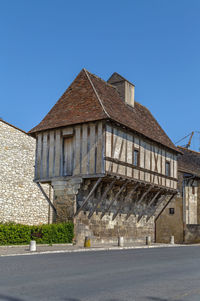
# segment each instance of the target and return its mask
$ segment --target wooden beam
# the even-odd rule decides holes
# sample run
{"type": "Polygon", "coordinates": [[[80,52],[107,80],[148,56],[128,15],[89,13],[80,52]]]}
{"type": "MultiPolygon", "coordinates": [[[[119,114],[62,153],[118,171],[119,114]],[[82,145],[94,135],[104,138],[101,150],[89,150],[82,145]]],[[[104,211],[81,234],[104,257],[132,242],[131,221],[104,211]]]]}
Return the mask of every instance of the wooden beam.
{"type": "MultiPolygon", "coordinates": [[[[170,176],[167,176],[163,174],[159,173],[155,171],[149,170],[138,166],[134,166],[131,164],[126,162],[120,161],[121,160],[115,158],[111,158],[106,156],[107,157],[104,157],[105,160],[111,162],[125,166],[133,168],[136,170],[143,171],[152,175],[154,175],[167,179],[172,180],[178,182],[178,179],[170,176]]],[[[108,172],[108,173],[112,171],[111,170],[109,171],[108,172]]]]}
{"type": "Polygon", "coordinates": [[[145,191],[140,199],[137,203],[137,205],[141,204],[141,203],[146,195],[155,187],[153,185],[149,185],[151,186],[146,190],[148,191],[145,191]]]}
{"type": "MultiPolygon", "coordinates": [[[[135,204],[134,202],[131,206],[130,210],[126,217],[126,220],[130,217],[132,210],[135,205],[135,204]]],[[[136,191],[136,190],[141,184],[140,183],[136,185],[134,192],[136,191]]]]}
{"type": "Polygon", "coordinates": [[[101,202],[102,203],[103,201],[106,197],[108,193],[113,186],[117,180],[118,179],[114,179],[110,184],[109,183],[103,194],[101,198],[99,198],[96,204],[89,214],[88,216],[89,220],[97,209],[101,202]]]}
{"type": "Polygon", "coordinates": [[[162,191],[163,190],[159,190],[150,201],[146,208],[139,216],[137,221],[138,223],[141,219],[143,215],[145,215],[146,212],[154,202],[155,200],[162,191]]]}
{"type": "Polygon", "coordinates": [[[125,201],[122,199],[117,210],[117,211],[113,216],[112,220],[114,220],[116,218],[122,207],[122,206],[124,203],[125,202],[128,200],[130,200],[130,199],[133,195],[136,190],[140,184],[137,184],[128,194],[128,195],[125,199],[125,201]]]}
{"type": "Polygon", "coordinates": [[[156,218],[155,220],[155,222],[158,218],[162,213],[168,205],[173,199],[177,194],[178,193],[174,193],[171,197],[167,203],[163,208],[156,218]]]}
{"type": "Polygon", "coordinates": [[[115,201],[117,201],[118,198],[121,193],[130,181],[127,180],[122,186],[119,191],[118,191],[113,199],[109,205],[108,208],[104,210],[100,218],[102,219],[103,217],[106,213],[107,212],[109,211],[115,201]]]}
{"type": "Polygon", "coordinates": [[[45,192],[39,182],[36,182],[37,185],[41,191],[47,201],[52,208],[57,215],[56,207],[55,209],[55,207],[45,192]]]}
{"type": "Polygon", "coordinates": [[[168,194],[164,194],[166,195],[162,195],[164,196],[162,197],[161,198],[155,206],[154,210],[152,210],[154,211],[150,213],[147,217],[146,221],[148,222],[150,218],[154,215],[157,209],[163,201],[167,198],[168,194]]]}
{"type": "Polygon", "coordinates": [[[134,214],[135,204],[136,201],[137,203],[138,200],[141,195],[142,194],[138,192],[140,191],[138,191],[136,200],[133,204],[132,202],[132,206],[131,206],[129,211],[126,217],[126,221],[130,216],[132,214],[134,214]]]}
{"type": "Polygon", "coordinates": [[[83,202],[81,206],[77,211],[75,214],[75,216],[77,216],[83,208],[85,205],[89,200],[92,195],[96,189],[98,185],[99,185],[102,180],[102,178],[99,178],[94,185],[92,189],[86,198],[83,202]]]}

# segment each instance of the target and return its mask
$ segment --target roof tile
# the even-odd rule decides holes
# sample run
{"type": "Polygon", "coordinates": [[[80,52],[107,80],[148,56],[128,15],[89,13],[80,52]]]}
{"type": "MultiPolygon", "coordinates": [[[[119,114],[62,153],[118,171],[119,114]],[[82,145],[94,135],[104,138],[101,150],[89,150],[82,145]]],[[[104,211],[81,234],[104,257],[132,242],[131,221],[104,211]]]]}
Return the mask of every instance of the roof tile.
{"type": "Polygon", "coordinates": [[[120,97],[115,87],[96,76],[83,69],[76,78],[63,95],[40,123],[28,133],[34,136],[36,132],[65,126],[80,123],[99,120],[108,118],[117,122],[143,135],[148,138],[157,142],[177,152],[178,150],[163,130],[147,108],[136,102],[135,103],[134,108],[126,104],[120,97]]]}

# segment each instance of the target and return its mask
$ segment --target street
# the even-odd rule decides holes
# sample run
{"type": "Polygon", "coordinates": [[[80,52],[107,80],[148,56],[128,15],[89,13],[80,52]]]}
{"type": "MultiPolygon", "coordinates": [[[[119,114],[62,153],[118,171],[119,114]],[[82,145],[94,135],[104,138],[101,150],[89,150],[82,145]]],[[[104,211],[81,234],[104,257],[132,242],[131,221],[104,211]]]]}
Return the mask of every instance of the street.
{"type": "Polygon", "coordinates": [[[0,300],[14,301],[39,300],[94,301],[120,301],[133,300],[161,301],[174,300],[181,301],[183,300],[200,301],[200,246],[188,247],[162,248],[112,251],[102,251],[38,255],[6,257],[0,257],[0,300]]]}

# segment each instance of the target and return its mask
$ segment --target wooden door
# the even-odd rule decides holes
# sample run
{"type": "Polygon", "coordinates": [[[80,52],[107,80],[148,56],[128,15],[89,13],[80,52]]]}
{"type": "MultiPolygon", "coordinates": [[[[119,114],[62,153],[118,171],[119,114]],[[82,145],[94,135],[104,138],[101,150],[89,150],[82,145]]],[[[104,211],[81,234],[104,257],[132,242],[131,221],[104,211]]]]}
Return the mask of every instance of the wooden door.
{"type": "Polygon", "coordinates": [[[68,138],[64,138],[64,151],[63,149],[64,160],[63,172],[64,176],[71,176],[73,173],[73,137],[66,137],[68,138]]]}

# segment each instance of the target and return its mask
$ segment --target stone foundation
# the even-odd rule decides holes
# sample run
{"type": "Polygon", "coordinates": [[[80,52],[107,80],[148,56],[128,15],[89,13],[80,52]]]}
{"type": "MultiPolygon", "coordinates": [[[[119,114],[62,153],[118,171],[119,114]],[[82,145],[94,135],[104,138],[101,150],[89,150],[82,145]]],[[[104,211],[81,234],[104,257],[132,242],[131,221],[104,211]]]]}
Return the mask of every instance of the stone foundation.
{"type": "Polygon", "coordinates": [[[142,218],[138,224],[137,221],[137,216],[131,215],[126,221],[126,214],[122,214],[118,215],[114,221],[112,221],[113,213],[107,214],[101,219],[101,213],[95,214],[89,220],[87,216],[88,216],[89,212],[81,212],[75,220],[75,227],[76,239],[78,244],[83,244],[85,236],[91,236],[91,242],[107,242],[109,243],[116,242],[119,236],[123,236],[125,242],[145,242],[146,236],[151,236],[153,242],[155,238],[154,236],[155,230],[154,225],[154,218],[152,218],[146,223],[146,218],[142,218]]]}
{"type": "Polygon", "coordinates": [[[57,212],[56,217],[54,213],[54,222],[60,223],[58,222],[74,221],[74,215],[76,211],[76,197],[80,188],[80,187],[82,180],[81,178],[71,178],[71,179],[60,181],[53,181],[52,184],[54,191],[54,205],[56,209],[57,212]]]}
{"type": "Polygon", "coordinates": [[[119,199],[114,202],[109,210],[106,214],[105,211],[109,206],[119,187],[116,185],[98,205],[98,201],[102,196],[108,184],[107,182],[101,184],[96,190],[92,198],[84,206],[77,216],[75,214],[78,208],[80,208],[94,185],[95,181],[89,180],[84,180],[81,178],[70,178],[67,180],[51,182],[54,189],[54,205],[57,211],[57,215],[54,221],[59,222],[73,221],[74,225],[75,239],[77,243],[83,245],[85,236],[90,236],[92,242],[107,242],[109,243],[116,242],[119,236],[123,236],[126,243],[127,242],[144,242],[147,236],[151,236],[151,240],[155,241],[155,228],[154,217],[150,218],[147,222],[146,215],[138,222],[138,215],[131,214],[127,219],[127,215],[133,202],[125,199],[128,191],[124,191],[119,199]],[[123,201],[123,205],[118,214],[117,213],[121,203],[121,199],[123,201]],[[101,216],[103,211],[105,214],[101,219],[101,216]]]}

